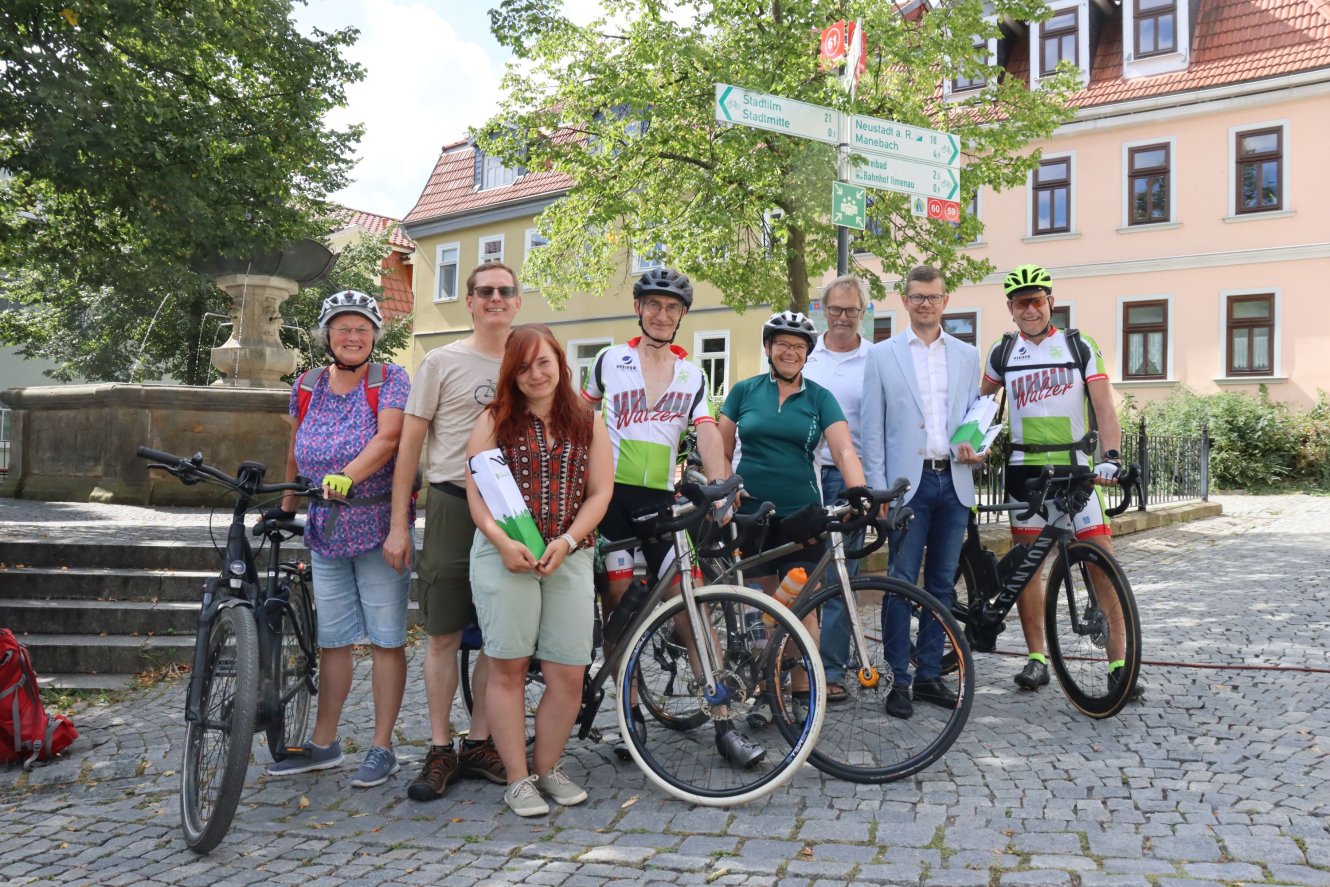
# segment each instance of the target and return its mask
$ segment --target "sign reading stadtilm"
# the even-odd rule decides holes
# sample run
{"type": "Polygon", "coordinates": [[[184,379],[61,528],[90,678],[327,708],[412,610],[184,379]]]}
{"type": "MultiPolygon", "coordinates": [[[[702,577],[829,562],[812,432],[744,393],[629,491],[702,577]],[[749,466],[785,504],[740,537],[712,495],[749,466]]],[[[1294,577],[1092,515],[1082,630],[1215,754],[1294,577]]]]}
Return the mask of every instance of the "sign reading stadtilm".
{"type": "Polygon", "coordinates": [[[833,109],[775,95],[747,90],[733,85],[717,83],[715,87],[715,119],[719,122],[728,123],[835,144],[838,140],[837,114],[833,109]]]}

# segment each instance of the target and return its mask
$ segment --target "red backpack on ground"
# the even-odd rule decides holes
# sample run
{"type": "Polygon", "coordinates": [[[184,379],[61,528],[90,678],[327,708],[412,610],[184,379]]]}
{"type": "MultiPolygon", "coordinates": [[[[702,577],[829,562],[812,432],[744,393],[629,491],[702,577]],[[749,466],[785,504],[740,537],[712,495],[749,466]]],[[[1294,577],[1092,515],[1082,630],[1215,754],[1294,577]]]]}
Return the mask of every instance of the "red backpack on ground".
{"type": "Polygon", "coordinates": [[[48,716],[42,705],[36,676],[28,652],[17,640],[10,629],[0,629],[0,763],[22,763],[24,770],[31,770],[37,763],[49,761],[71,744],[78,735],[72,722],[64,715],[48,716]]]}

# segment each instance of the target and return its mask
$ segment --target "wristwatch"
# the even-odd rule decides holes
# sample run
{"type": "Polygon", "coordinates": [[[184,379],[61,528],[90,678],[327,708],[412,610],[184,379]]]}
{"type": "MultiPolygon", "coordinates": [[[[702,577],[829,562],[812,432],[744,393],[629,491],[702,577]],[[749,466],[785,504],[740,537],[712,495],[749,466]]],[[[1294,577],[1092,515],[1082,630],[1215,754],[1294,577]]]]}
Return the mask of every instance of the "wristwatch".
{"type": "Polygon", "coordinates": [[[577,550],[578,546],[577,540],[569,533],[564,533],[556,538],[564,540],[569,545],[569,554],[577,550]]]}
{"type": "Polygon", "coordinates": [[[1103,452],[1102,457],[1104,461],[1119,463],[1120,464],[1122,460],[1120,452],[1114,448],[1103,452]]]}

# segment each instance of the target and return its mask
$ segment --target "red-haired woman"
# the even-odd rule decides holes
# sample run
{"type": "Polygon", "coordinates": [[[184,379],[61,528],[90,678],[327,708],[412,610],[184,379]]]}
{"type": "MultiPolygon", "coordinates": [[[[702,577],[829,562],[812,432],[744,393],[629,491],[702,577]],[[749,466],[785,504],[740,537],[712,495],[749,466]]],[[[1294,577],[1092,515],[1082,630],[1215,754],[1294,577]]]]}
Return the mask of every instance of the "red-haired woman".
{"type": "Polygon", "coordinates": [[[508,339],[493,402],[483,412],[468,442],[467,459],[498,447],[547,546],[538,559],[525,544],[509,537],[493,518],[470,473],[467,480],[470,510],[477,527],[471,551],[471,584],[491,671],[486,690],[492,736],[506,768],[509,785],[503,799],[522,817],[549,813],[544,795],[565,806],[583,802],[588,795],[562,772],[560,759],[578,713],[585,671],[592,658],[593,596],[593,551],[595,531],[607,509],[613,485],[612,448],[602,420],[590,412],[575,393],[563,350],[548,328],[537,324],[515,328],[508,339]],[[532,655],[539,655],[546,689],[537,711],[532,774],[527,774],[524,683],[532,655]]]}

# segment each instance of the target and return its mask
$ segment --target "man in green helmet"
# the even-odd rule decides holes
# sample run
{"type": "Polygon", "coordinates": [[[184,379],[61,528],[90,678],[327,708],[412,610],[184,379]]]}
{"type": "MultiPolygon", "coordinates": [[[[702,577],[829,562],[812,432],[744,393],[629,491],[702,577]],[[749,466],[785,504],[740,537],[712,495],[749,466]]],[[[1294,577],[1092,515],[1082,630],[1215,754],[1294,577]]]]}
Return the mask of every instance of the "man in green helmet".
{"type": "MultiPolygon", "coordinates": [[[[980,389],[983,396],[1005,387],[1010,407],[1010,455],[1006,472],[1007,501],[1024,501],[1027,481],[1036,477],[1044,465],[1093,466],[1099,481],[1113,484],[1122,470],[1121,433],[1102,356],[1094,340],[1075,330],[1064,330],[1052,326],[1053,280],[1045,268],[1024,263],[1007,274],[1003,284],[1009,311],[1019,331],[1005,335],[989,352],[980,389]],[[1093,462],[1097,442],[1100,450],[1097,462],[1093,462]]],[[[1037,571],[1016,601],[1029,656],[1024,669],[1013,678],[1022,689],[1033,690],[1049,683],[1043,622],[1045,592],[1042,577],[1037,571]]],[[[1071,517],[1076,537],[1112,551],[1111,530],[1098,492],[1082,511],[1071,517]]],[[[1011,521],[1013,544],[1030,544],[1047,521],[1038,515],[1021,522],[1013,513],[1011,521]]],[[[1122,651],[1110,649],[1109,681],[1120,673],[1122,651]]],[[[1139,699],[1145,686],[1138,680],[1130,698],[1139,699]]],[[[1055,506],[1047,502],[1050,522],[1060,515],[1055,506]]]]}

